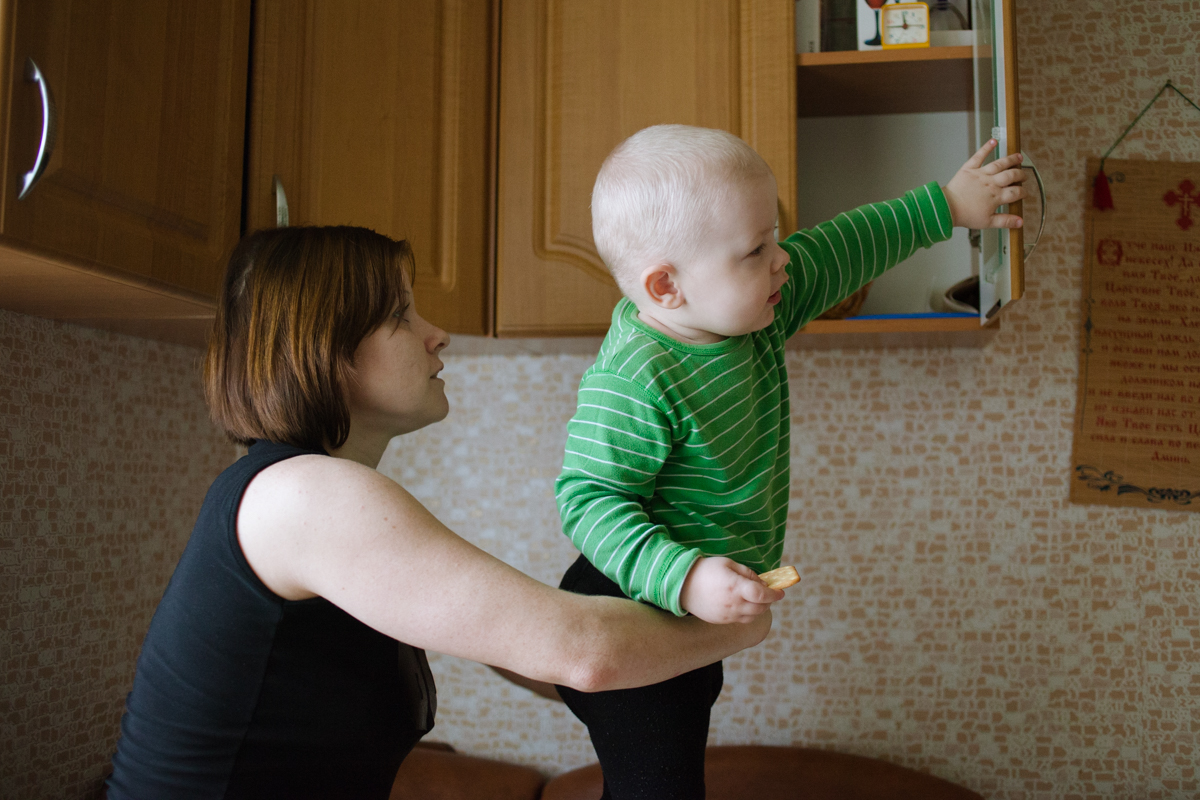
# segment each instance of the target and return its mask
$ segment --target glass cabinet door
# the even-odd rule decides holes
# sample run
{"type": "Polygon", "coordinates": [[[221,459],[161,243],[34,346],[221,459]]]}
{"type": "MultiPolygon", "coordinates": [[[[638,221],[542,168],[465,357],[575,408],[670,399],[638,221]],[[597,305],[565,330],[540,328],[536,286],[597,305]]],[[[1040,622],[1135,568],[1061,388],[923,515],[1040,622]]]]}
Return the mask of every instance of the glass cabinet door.
{"type": "MultiPolygon", "coordinates": [[[[1017,99],[1015,37],[1013,26],[1013,0],[973,0],[975,112],[976,147],[981,146],[991,137],[999,143],[989,157],[989,161],[1020,151],[1019,118],[1017,99]]],[[[979,267],[981,324],[985,324],[1010,303],[1023,295],[1023,233],[1021,229],[981,230],[978,252],[979,267]]],[[[1021,202],[1000,208],[1001,213],[1021,214],[1021,202]]]]}

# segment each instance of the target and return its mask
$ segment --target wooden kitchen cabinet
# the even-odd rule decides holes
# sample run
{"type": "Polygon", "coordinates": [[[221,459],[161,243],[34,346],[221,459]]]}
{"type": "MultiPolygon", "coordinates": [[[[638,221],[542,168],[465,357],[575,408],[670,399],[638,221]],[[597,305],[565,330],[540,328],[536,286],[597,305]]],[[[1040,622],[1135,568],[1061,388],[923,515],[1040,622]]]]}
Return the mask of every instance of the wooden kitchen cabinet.
{"type": "MultiPolygon", "coordinates": [[[[972,0],[976,45],[902,50],[805,53],[797,55],[798,127],[814,135],[810,140],[801,134],[799,146],[813,148],[827,161],[838,165],[837,183],[867,186],[883,182],[889,165],[918,159],[923,143],[927,161],[940,161],[942,172],[925,173],[907,186],[934,179],[944,184],[963,161],[991,136],[1000,142],[993,158],[1020,151],[1014,0],[972,0]],[[892,115],[903,115],[909,130],[917,130],[913,115],[962,117],[963,135],[919,143],[893,134],[903,126],[886,127],[880,121],[892,115]],[[875,146],[857,157],[838,151],[838,143],[855,137],[855,128],[871,128],[863,138],[875,146]],[[825,125],[812,125],[813,118],[840,118],[825,125]]],[[[925,286],[907,311],[901,301],[898,313],[872,314],[840,320],[815,320],[804,329],[805,333],[853,335],[837,337],[840,344],[851,344],[863,334],[883,335],[876,344],[901,343],[915,334],[951,335],[942,342],[962,341],[998,319],[1000,312],[1023,295],[1027,229],[1040,236],[1040,223],[1027,215],[1025,229],[983,231],[969,249],[965,232],[957,231],[961,252],[944,250],[952,243],[938,244],[934,249],[961,255],[958,274],[934,283],[934,296],[961,277],[980,276],[980,309],[978,315],[927,313],[930,293],[925,286]]],[[[801,191],[829,192],[835,177],[814,157],[799,164],[801,191]]],[[[854,201],[813,211],[812,204],[801,203],[801,225],[810,224],[866,200],[857,196],[854,201]]],[[[894,296],[904,280],[920,280],[919,273],[909,273],[907,262],[881,278],[894,296]]],[[[1019,215],[1026,209],[1045,214],[1044,197],[1040,203],[1014,203],[1008,210],[1019,215]]],[[[1036,199],[1041,180],[1035,174],[1025,184],[1036,199]]]]}
{"type": "MultiPolygon", "coordinates": [[[[495,332],[499,336],[600,335],[607,330],[612,307],[620,296],[593,247],[588,209],[592,182],[605,155],[624,137],[649,124],[676,122],[723,128],[740,135],[763,155],[779,180],[781,237],[796,229],[799,200],[822,196],[847,179],[844,168],[860,156],[850,152],[842,163],[826,158],[828,173],[815,181],[801,172],[797,186],[797,146],[811,159],[825,158],[818,143],[797,136],[802,118],[960,113],[964,119],[960,154],[953,143],[929,141],[927,149],[947,152],[955,170],[989,135],[1001,140],[997,155],[1020,150],[1013,0],[975,0],[978,46],[904,51],[794,54],[792,0],[745,0],[741,2],[628,2],[594,3],[547,0],[505,0],[501,34],[495,332]]],[[[840,344],[893,344],[967,340],[1023,293],[1023,231],[983,231],[981,247],[968,251],[966,231],[958,231],[961,270],[981,275],[982,308],[978,316],[927,313],[928,290],[911,313],[812,322],[804,332],[843,334],[840,344]]],[[[912,157],[912,144],[901,139],[876,140],[875,149],[896,160],[912,157]]],[[[925,164],[921,176],[878,201],[934,178],[943,182],[953,175],[925,164]]],[[[862,199],[802,221],[807,227],[868,200],[862,199]]],[[[868,173],[855,180],[864,187],[875,186],[878,176],[868,173]]]]}
{"type": "MultiPolygon", "coordinates": [[[[952,143],[933,141],[932,148],[949,152],[955,168],[989,135],[1001,140],[999,154],[1020,150],[1013,0],[975,0],[978,46],[885,52],[795,54],[791,1],[591,3],[547,0],[506,0],[501,33],[495,332],[499,336],[598,335],[607,330],[611,310],[619,295],[592,245],[588,208],[592,183],[605,154],[627,134],[662,121],[726,128],[744,138],[766,158],[780,183],[780,236],[796,229],[798,208],[844,181],[846,162],[826,164],[830,172],[814,182],[802,171],[797,185],[797,146],[809,158],[821,159],[819,143],[798,137],[797,128],[806,116],[872,117],[953,112],[972,117],[957,154],[952,143]]],[[[961,254],[960,269],[982,275],[982,312],[976,317],[926,313],[927,290],[913,313],[876,315],[884,318],[813,321],[804,332],[845,334],[844,344],[873,343],[865,334],[884,334],[876,343],[922,342],[913,333],[968,337],[1023,293],[1023,230],[982,232],[982,246],[961,254]]],[[[885,138],[876,149],[894,151],[892,158],[910,158],[911,142],[885,138]]],[[[932,163],[905,189],[932,179],[948,180],[932,163]]],[[[806,226],[829,218],[864,199],[804,221],[806,226]]],[[[877,176],[867,173],[857,181],[865,187],[875,185],[877,176]]],[[[960,249],[966,251],[966,232],[958,232],[960,249]]]]}
{"type": "Polygon", "coordinates": [[[256,4],[246,200],[248,229],[276,226],[285,203],[288,224],[354,224],[409,241],[415,256],[417,307],[424,317],[453,332],[483,334],[491,332],[490,242],[492,197],[489,189],[492,152],[494,41],[499,4],[448,0],[258,0],[256,4]]]}
{"type": "Polygon", "coordinates": [[[0,123],[0,134],[6,138],[0,230],[0,306],[16,311],[180,341],[201,342],[209,321],[225,258],[239,236],[250,0],[214,0],[204,3],[155,0],[12,0],[2,4],[2,74],[6,95],[0,123]],[[38,182],[19,200],[24,174],[33,170],[40,150],[49,154],[38,182]],[[43,103],[43,84],[54,102],[50,113],[43,103]],[[34,63],[45,84],[30,80],[34,63]],[[53,125],[45,126],[45,114],[52,113],[53,125]],[[44,127],[51,137],[43,144],[44,127]]]}
{"type": "Polygon", "coordinates": [[[508,0],[487,4],[425,0],[355,0],[351,3],[260,0],[256,6],[247,190],[247,227],[278,225],[285,197],[288,224],[358,224],[410,240],[416,253],[418,306],[426,317],[453,332],[506,336],[603,334],[619,295],[591,243],[589,206],[591,185],[602,159],[620,140],[646,125],[668,121],[723,127],[741,135],[757,147],[779,175],[783,224],[787,227],[794,195],[794,53],[790,6],[778,0],[665,0],[598,3],[575,0],[508,0]]]}
{"type": "MultiPolygon", "coordinates": [[[[840,163],[822,155],[819,143],[797,136],[804,117],[875,118],[952,112],[964,118],[960,154],[952,142],[928,141],[926,149],[948,152],[954,170],[990,135],[1001,140],[997,155],[1020,150],[1013,0],[974,0],[978,46],[878,52],[795,54],[792,0],[745,0],[741,2],[574,2],[570,0],[505,0],[501,34],[495,332],[499,336],[600,335],[607,330],[612,307],[620,296],[593,247],[588,209],[592,183],[605,155],[624,137],[650,124],[674,122],[724,128],[742,137],[764,156],[779,180],[781,237],[796,229],[798,209],[846,181],[846,167],[861,156],[852,152],[840,163]],[[828,173],[815,180],[797,169],[797,147],[809,160],[826,158],[828,173]]],[[[1024,230],[983,232],[980,247],[968,249],[966,231],[958,231],[961,270],[981,275],[982,308],[978,316],[927,313],[928,290],[912,313],[812,322],[804,333],[833,333],[841,344],[894,344],[968,340],[1023,292],[1024,230]]],[[[934,178],[943,182],[953,175],[923,164],[920,177],[888,194],[830,208],[804,225],[815,224],[863,202],[885,199],[934,178]]],[[[902,139],[882,139],[874,147],[894,159],[911,158],[913,146],[902,139]]],[[[879,176],[867,172],[857,182],[871,188],[879,176]]]]}
{"type": "MultiPolygon", "coordinates": [[[[7,136],[0,224],[0,307],[198,345],[205,340],[223,261],[241,231],[280,224],[355,224],[412,242],[418,307],[427,318],[453,332],[505,337],[602,335],[619,295],[591,243],[589,203],[592,184],[604,156],[623,138],[650,124],[673,122],[724,128],[747,140],[771,166],[778,180],[781,236],[857,204],[808,220],[808,202],[838,184],[874,185],[875,175],[852,181],[837,173],[813,182],[800,158],[823,152],[797,130],[817,117],[900,118],[915,112],[973,112],[979,140],[998,127],[1007,151],[1020,149],[1012,0],[973,0],[987,30],[977,47],[862,53],[795,54],[793,0],[490,0],[255,0],[251,43],[251,0],[188,4],[175,0],[0,0],[7,58],[0,61],[10,101],[0,107],[0,135],[7,136]],[[17,186],[38,152],[42,118],[37,85],[24,80],[25,59],[34,58],[57,100],[58,136],[41,181],[20,201],[17,186]]],[[[983,321],[1023,293],[1023,231],[986,233],[975,270],[986,278],[983,321]]],[[[806,333],[965,332],[980,329],[980,319],[911,315],[904,319],[814,320],[806,333]]],[[[905,142],[885,141],[903,154],[905,142]]]]}
{"type": "Polygon", "coordinates": [[[624,138],[646,126],[667,122],[722,128],[741,136],[768,161],[779,183],[781,232],[789,232],[795,220],[795,56],[792,0],[616,0],[600,3],[577,0],[504,0],[501,32],[495,334],[502,336],[603,335],[620,295],[593,246],[589,210],[592,183],[606,154],[624,138]]]}

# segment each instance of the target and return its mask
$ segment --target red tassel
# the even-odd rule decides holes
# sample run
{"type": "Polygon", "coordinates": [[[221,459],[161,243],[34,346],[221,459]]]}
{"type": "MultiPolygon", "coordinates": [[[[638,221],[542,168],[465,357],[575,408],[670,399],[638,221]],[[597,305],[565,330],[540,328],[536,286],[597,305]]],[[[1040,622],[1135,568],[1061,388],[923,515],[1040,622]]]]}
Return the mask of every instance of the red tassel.
{"type": "Polygon", "coordinates": [[[1114,207],[1108,178],[1102,167],[1095,177],[1093,185],[1093,203],[1095,209],[1102,210],[1111,209],[1114,207]]]}

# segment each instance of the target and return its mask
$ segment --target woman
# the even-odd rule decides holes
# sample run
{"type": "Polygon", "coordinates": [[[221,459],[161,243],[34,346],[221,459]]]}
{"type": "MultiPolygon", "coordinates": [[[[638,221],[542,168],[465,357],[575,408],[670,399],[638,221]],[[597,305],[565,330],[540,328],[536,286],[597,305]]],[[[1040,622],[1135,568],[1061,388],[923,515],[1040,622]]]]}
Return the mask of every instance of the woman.
{"type": "Polygon", "coordinates": [[[401,487],[374,470],[391,438],[443,419],[448,411],[439,355],[449,336],[417,315],[406,274],[412,260],[407,245],[360,228],[281,228],[248,235],[231,256],[205,365],[205,391],[214,420],[250,452],[218,477],[205,499],[195,529],[151,623],[139,660],[108,787],[109,799],[155,797],[386,798],[401,759],[432,725],[436,698],[422,647],[483,662],[535,689],[556,683],[590,692],[655,683],[761,642],[770,628],[769,613],[745,625],[712,626],[693,618],[679,619],[629,600],[568,594],[536,582],[454,535],[401,487]]]}

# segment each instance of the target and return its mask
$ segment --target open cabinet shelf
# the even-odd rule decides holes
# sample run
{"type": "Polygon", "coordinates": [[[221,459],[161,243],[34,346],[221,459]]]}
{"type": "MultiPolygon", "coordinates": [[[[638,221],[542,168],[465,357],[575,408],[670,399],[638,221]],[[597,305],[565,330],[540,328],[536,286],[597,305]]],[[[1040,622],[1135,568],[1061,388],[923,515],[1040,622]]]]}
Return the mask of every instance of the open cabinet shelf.
{"type": "Polygon", "coordinates": [[[877,350],[891,348],[977,348],[986,346],[999,331],[1001,326],[997,317],[982,327],[978,317],[961,317],[892,319],[851,318],[840,320],[813,320],[788,341],[788,348],[815,351],[843,349],[877,350]]]}
{"type": "Polygon", "coordinates": [[[973,49],[970,45],[885,51],[843,51],[797,54],[797,117],[850,116],[873,114],[914,113],[973,110],[973,49]]]}
{"type": "Polygon", "coordinates": [[[944,316],[923,315],[914,317],[862,318],[853,317],[839,320],[814,320],[801,329],[802,333],[819,334],[866,333],[950,332],[963,332],[978,331],[981,327],[979,318],[975,316],[948,315],[944,316]]]}
{"type": "MultiPolygon", "coordinates": [[[[914,142],[920,140],[940,154],[961,134],[966,145],[966,117],[973,108],[973,47],[940,47],[889,51],[845,51],[797,54],[798,130],[806,132],[801,140],[819,153],[814,164],[808,153],[800,153],[801,185],[807,177],[823,188],[820,212],[812,209],[813,197],[800,197],[799,210],[806,225],[830,217],[839,211],[873,200],[876,190],[892,197],[915,183],[937,175],[960,164],[932,163],[914,142]],[[917,115],[951,111],[964,127],[950,136],[944,127],[925,128],[912,122],[916,117],[891,117],[896,114],[917,115]],[[906,160],[914,159],[922,165],[903,178],[896,176],[891,151],[904,151],[906,160]]],[[[980,331],[980,317],[957,314],[938,315],[918,306],[907,314],[898,309],[835,320],[814,320],[801,331],[825,339],[839,339],[840,335],[955,334],[980,331]]],[[[890,273],[880,281],[895,281],[900,273],[890,273]]],[[[896,269],[904,271],[911,267],[907,262],[896,269]]]]}
{"type": "MultiPolygon", "coordinates": [[[[900,195],[933,179],[944,184],[989,134],[999,142],[995,157],[1020,150],[1012,0],[973,0],[976,45],[887,50],[795,53],[797,148],[797,229],[809,228],[846,210],[900,195]]],[[[959,227],[948,241],[916,252],[895,269],[878,277],[856,316],[838,320],[815,320],[802,329],[805,347],[947,344],[954,346],[987,342],[999,329],[999,310],[1023,294],[1023,241],[1021,231],[985,231],[971,235],[959,227]],[[978,276],[980,306],[989,310],[986,326],[977,315],[931,313],[953,304],[942,297],[971,276],[978,276]]],[[[1021,203],[1010,205],[1010,212],[1022,214],[1021,203]]]]}
{"type": "Polygon", "coordinates": [[[937,61],[971,59],[973,47],[969,46],[951,46],[886,50],[856,51],[833,51],[797,54],[797,65],[802,67],[811,66],[826,66],[838,64],[878,64],[914,61],[937,61]]]}

